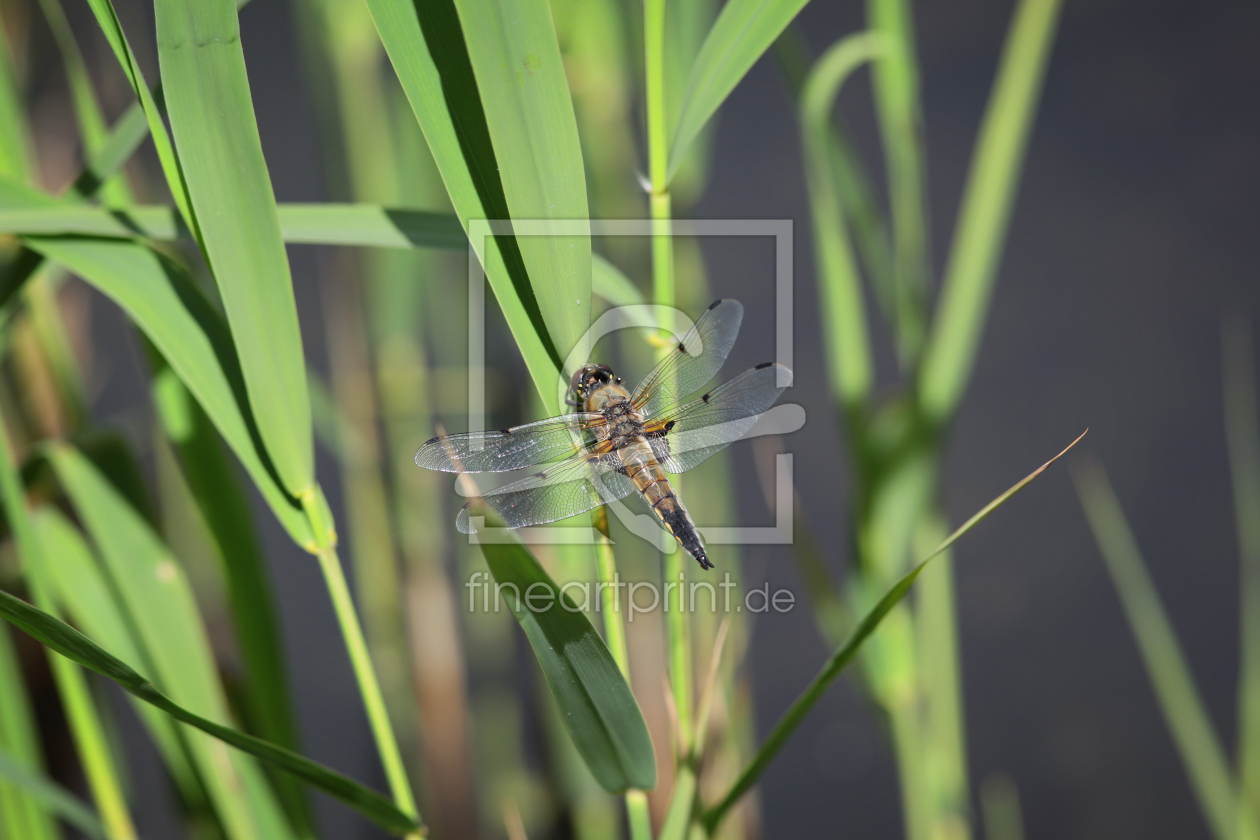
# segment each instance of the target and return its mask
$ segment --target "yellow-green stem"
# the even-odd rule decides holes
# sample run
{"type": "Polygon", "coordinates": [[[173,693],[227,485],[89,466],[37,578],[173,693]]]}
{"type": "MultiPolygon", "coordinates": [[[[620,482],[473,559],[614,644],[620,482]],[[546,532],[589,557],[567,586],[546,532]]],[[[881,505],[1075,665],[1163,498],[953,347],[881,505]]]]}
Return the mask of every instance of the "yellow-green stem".
{"type": "Polygon", "coordinates": [[[400,809],[411,817],[419,819],[418,811],[386,709],[382,692],[371,662],[363,632],[355,610],[338,556],[333,547],[320,549],[318,557],[361,693],[370,726],[380,754],[392,796],[400,809]]]}

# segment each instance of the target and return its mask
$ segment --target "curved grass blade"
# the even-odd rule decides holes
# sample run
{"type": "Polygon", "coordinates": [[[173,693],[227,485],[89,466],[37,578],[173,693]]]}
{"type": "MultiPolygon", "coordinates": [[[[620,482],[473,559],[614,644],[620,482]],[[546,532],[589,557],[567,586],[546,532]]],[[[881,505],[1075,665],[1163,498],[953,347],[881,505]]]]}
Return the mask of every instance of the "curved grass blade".
{"type": "Polygon", "coordinates": [[[455,0],[510,213],[515,228],[522,220],[542,227],[516,238],[553,345],[567,358],[590,327],[591,251],[584,166],[571,96],[547,0],[455,0]],[[565,235],[556,235],[551,222],[566,221],[565,235]]]}
{"type": "Polygon", "coordinates": [[[958,405],[974,362],[992,292],[1059,15],[1060,0],[1021,0],[1013,19],[975,149],[943,280],[940,300],[923,355],[918,384],[919,400],[926,417],[935,422],[945,422],[958,405]]]}
{"type": "Polygon", "coordinates": [[[36,639],[64,656],[116,682],[131,694],[157,707],[175,719],[194,727],[244,752],[270,762],[345,803],[387,830],[401,834],[418,828],[415,822],[401,812],[384,796],[326,767],[278,746],[203,718],[178,705],[126,663],[107,652],[72,627],[7,593],[0,592],[0,615],[36,639]]]}
{"type": "Polygon", "coordinates": [[[1087,430],[1062,451],[981,509],[950,535],[929,555],[893,585],[853,630],[847,641],[832,654],[818,674],[776,724],[748,766],[718,804],[706,810],[702,819],[707,832],[711,835],[727,812],[754,784],[828,687],[856,656],[862,645],[892,609],[898,604],[930,562],[945,551],[967,532],[1036,478],[1074,446],[1086,434],[1087,430]]]}
{"type": "Polygon", "coordinates": [[[757,60],[771,45],[803,7],[807,0],[727,0],[702,46],[691,71],[669,154],[668,174],[672,179],[689,147],[722,103],[757,60]]]}
{"type": "MultiPolygon", "coordinates": [[[[37,727],[30,707],[16,653],[7,628],[0,628],[0,748],[6,751],[30,773],[42,772],[42,762],[36,739],[37,727]]],[[[10,784],[0,780],[0,829],[6,837],[29,837],[33,840],[51,840],[57,836],[55,826],[46,808],[10,784]]]]}
{"type": "MultiPolygon", "coordinates": [[[[180,705],[216,722],[225,723],[229,717],[206,632],[185,574],[151,528],[85,456],[64,444],[52,443],[44,449],[62,487],[100,553],[106,575],[145,659],[152,664],[154,678],[180,705]]],[[[184,742],[230,839],[293,836],[257,765],[244,757],[226,755],[218,745],[200,735],[183,732],[184,742]]]]}
{"type": "Polygon", "coordinates": [[[219,315],[181,268],[146,247],[129,241],[30,237],[24,240],[28,246],[72,271],[116,302],[148,337],[200,403],[243,465],[283,526],[297,543],[314,552],[316,542],[307,516],[283,490],[257,437],[229,332],[219,315]]]}
{"type": "Polygon", "coordinates": [[[646,305],[646,301],[642,293],[624,273],[605,258],[597,254],[592,254],[592,292],[615,307],[637,305],[646,305]]]}
{"type": "Polygon", "coordinates": [[[656,782],[655,758],[646,725],[630,688],[598,632],[568,594],[561,591],[523,543],[482,543],[481,550],[496,581],[496,595],[503,598],[523,629],[538,660],[574,745],[601,786],[610,793],[652,788],[656,782]]]}
{"type": "Polygon", "coordinates": [[[1218,840],[1230,840],[1238,836],[1239,815],[1237,787],[1222,743],[1214,729],[1172,625],[1141,556],[1140,550],[1100,463],[1090,462],[1072,471],[1080,501],[1120,599],[1163,714],[1209,828],[1218,840]]]}
{"type": "Polygon", "coordinates": [[[840,87],[857,68],[883,54],[882,39],[871,32],[847,36],[822,55],[807,78],[800,97],[801,127],[815,248],[821,281],[823,312],[835,396],[853,418],[866,405],[874,377],[865,310],[858,269],[852,251],[844,208],[841,204],[836,174],[833,170],[831,114],[840,87]]]}
{"type": "MultiPolygon", "coordinates": [[[[485,114],[453,0],[432,0],[418,4],[408,0],[368,0],[368,6],[387,52],[426,139],[455,211],[466,231],[473,219],[509,219],[508,207],[485,114]]],[[[556,392],[563,355],[552,341],[516,239],[508,236],[477,236],[471,241],[545,407],[556,413],[559,409],[556,392]]]]}
{"type": "Polygon", "coordinates": [[[288,261],[281,236],[269,174],[263,155],[249,89],[235,6],[230,0],[217,0],[189,5],[181,0],[156,0],[155,5],[158,50],[168,113],[196,217],[205,257],[215,277],[233,335],[249,400],[264,445],[285,490],[307,504],[314,499],[313,441],[302,344],[288,261]]]}
{"type": "Polygon", "coordinates": [[[21,790],[27,795],[44,806],[49,812],[58,816],[90,837],[104,840],[105,835],[103,826],[94,811],[84,802],[57,783],[21,764],[5,752],[0,751],[0,778],[21,790]]]}

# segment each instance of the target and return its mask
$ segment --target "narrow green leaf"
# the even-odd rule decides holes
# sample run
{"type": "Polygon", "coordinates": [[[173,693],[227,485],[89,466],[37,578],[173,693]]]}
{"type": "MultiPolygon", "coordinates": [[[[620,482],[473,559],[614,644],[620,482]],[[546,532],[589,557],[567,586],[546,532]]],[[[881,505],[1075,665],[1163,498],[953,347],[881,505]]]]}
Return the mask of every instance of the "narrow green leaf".
{"type": "Polygon", "coordinates": [[[26,123],[23,115],[22,98],[18,85],[6,33],[0,27],[0,176],[25,181],[30,170],[30,151],[25,130],[26,123]]]}
{"type": "Polygon", "coordinates": [[[246,389],[261,438],[285,489],[299,499],[314,493],[313,441],[301,338],[289,266],[281,235],[269,174],[263,156],[250,94],[235,7],[232,0],[218,0],[190,5],[180,0],[155,0],[158,51],[169,116],[207,260],[216,279],[238,353],[246,389]]]}
{"type": "MultiPolygon", "coordinates": [[[[62,444],[49,445],[46,452],[61,484],[98,549],[111,584],[118,595],[121,610],[135,629],[136,639],[154,670],[154,678],[180,705],[223,725],[229,719],[210,645],[185,573],[149,526],[82,454],[62,444]]],[[[256,764],[242,757],[225,755],[218,746],[200,735],[185,733],[185,743],[230,838],[283,837],[292,835],[256,764]]]]}
{"type": "Polygon", "coordinates": [[[642,293],[624,273],[605,258],[597,254],[592,254],[592,292],[615,307],[638,305],[643,305],[647,303],[642,293]]]}
{"type": "MultiPolygon", "coordinates": [[[[387,52],[428,143],[455,210],[466,231],[472,219],[509,219],[508,205],[480,95],[453,0],[414,3],[410,0],[368,0],[368,5],[387,52]]],[[[558,412],[557,385],[563,358],[550,336],[518,244],[514,237],[474,237],[473,245],[545,407],[558,412]]]]}
{"type": "Polygon", "coordinates": [[[949,536],[927,557],[895,583],[857,625],[845,643],[834,652],[817,675],[780,719],[744,771],[719,803],[704,812],[703,822],[710,835],[725,815],[754,784],[832,682],[856,656],[862,645],[888,614],[902,599],[922,572],[932,560],[944,552],[976,525],[1040,475],[1084,437],[1084,433],[1058,454],[982,508],[949,536]]]}
{"type": "Polygon", "coordinates": [[[259,447],[230,334],[219,315],[181,268],[144,246],[121,240],[43,238],[31,237],[24,240],[32,248],[66,267],[116,302],[154,344],[196,398],[239,459],[282,524],[298,544],[314,551],[315,541],[309,522],[300,507],[284,492],[265,453],[259,447]]]}
{"type": "Polygon", "coordinates": [[[1120,599],[1163,714],[1211,833],[1220,840],[1236,838],[1239,814],[1236,786],[1221,742],[1213,728],[1176,635],[1118,501],[1100,464],[1090,462],[1072,471],[1080,500],[1120,599]]]}
{"type": "Polygon", "coordinates": [[[5,752],[0,751],[0,778],[16,786],[51,811],[92,838],[105,838],[104,828],[96,815],[88,805],[67,790],[50,779],[32,770],[5,752]]]}
{"type": "Polygon", "coordinates": [[[176,719],[200,730],[244,752],[270,762],[317,788],[349,805],[374,822],[393,832],[402,833],[416,829],[416,824],[383,796],[324,766],[261,739],[246,735],[195,714],[174,702],[126,663],[107,652],[70,626],[7,593],[0,592],[0,615],[36,639],[64,656],[116,682],[130,693],[157,707],[176,719]]]}
{"type": "Polygon", "coordinates": [[[673,176],[691,144],[722,103],[757,60],[772,44],[804,6],[807,0],[727,0],[705,40],[692,69],[669,153],[668,176],[673,176]]]}
{"type": "Polygon", "coordinates": [[[866,310],[856,263],[853,256],[845,216],[831,162],[832,129],[831,113],[840,88],[854,71],[883,53],[883,40],[873,33],[857,33],[836,43],[820,58],[806,80],[800,98],[802,139],[813,226],[813,237],[820,279],[824,328],[835,396],[852,417],[865,406],[874,380],[873,367],[866,324],[866,310]]]}
{"type": "Polygon", "coordinates": [[[973,367],[995,281],[1021,171],[1059,15],[1060,0],[1021,0],[1015,13],[975,149],[944,276],[940,301],[924,353],[918,383],[919,401],[926,416],[934,422],[945,422],[957,407],[973,367]]]}
{"type": "Polygon", "coordinates": [[[646,725],[631,690],[600,635],[567,592],[562,592],[526,547],[517,542],[480,545],[496,582],[495,589],[522,627],[539,662],[574,744],[601,787],[616,794],[632,788],[651,789],[656,783],[655,759],[646,725]]]}
{"type": "Polygon", "coordinates": [[[1260,411],[1257,407],[1256,380],[1250,324],[1241,316],[1235,316],[1224,323],[1222,332],[1226,437],[1230,459],[1236,522],[1240,555],[1240,661],[1240,674],[1238,694],[1238,760],[1241,794],[1240,807],[1250,811],[1249,823],[1253,826],[1260,824],[1260,411]]]}
{"type": "Polygon", "coordinates": [[[591,251],[584,166],[571,96],[547,0],[455,0],[469,52],[513,227],[523,221],[544,226],[516,238],[542,315],[553,345],[566,359],[590,329],[591,251]],[[567,221],[570,235],[557,235],[549,222],[567,221]]]}
{"type": "MultiPolygon", "coordinates": [[[[192,207],[181,170],[156,101],[145,80],[121,26],[111,0],[87,0],[89,5],[138,99],[146,123],[153,140],[166,181],[175,202],[188,227],[195,229],[192,207]]],[[[107,144],[111,153],[117,152],[123,144],[116,146],[111,142],[107,144]]],[[[125,124],[134,130],[135,122],[125,124]]],[[[132,138],[119,136],[119,141],[132,138]]]]}

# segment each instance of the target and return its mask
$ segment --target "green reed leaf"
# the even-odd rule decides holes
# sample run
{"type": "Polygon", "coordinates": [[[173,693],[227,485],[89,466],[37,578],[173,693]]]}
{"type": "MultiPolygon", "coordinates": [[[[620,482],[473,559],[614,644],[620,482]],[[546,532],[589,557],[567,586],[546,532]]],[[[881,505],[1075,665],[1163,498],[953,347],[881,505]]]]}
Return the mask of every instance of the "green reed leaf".
{"type": "Polygon", "coordinates": [[[993,289],[1059,15],[1060,0],[1021,0],[1013,19],[975,148],[944,275],[939,304],[924,351],[918,384],[919,400],[926,417],[935,422],[945,422],[957,407],[973,367],[993,289]]]}
{"type": "Polygon", "coordinates": [[[670,177],[677,171],[689,147],[722,103],[757,60],[772,44],[804,6],[807,0],[727,0],[703,44],[692,68],[669,152],[668,170],[670,177]]]}
{"type": "Polygon", "coordinates": [[[939,556],[976,525],[1035,479],[1084,437],[1083,433],[1062,451],[985,506],[951,534],[929,555],[894,584],[858,624],[844,644],[833,653],[813,680],[782,716],[746,768],[718,804],[704,811],[703,822],[710,835],[730,809],[754,784],[832,682],[856,656],[862,645],[888,614],[905,596],[918,577],[932,560],[939,556]]]}
{"type": "Polygon", "coordinates": [[[564,723],[578,751],[602,788],[615,794],[630,789],[650,789],[656,784],[656,766],[651,742],[642,714],[628,685],[601,636],[568,593],[561,591],[525,545],[515,542],[480,544],[496,583],[494,588],[519,622],[541,666],[564,723]]]}
{"type": "MultiPolygon", "coordinates": [[[[368,0],[368,5],[387,52],[426,139],[455,211],[466,231],[472,219],[508,220],[508,205],[481,97],[453,0],[414,3],[409,0],[368,0]]],[[[472,243],[544,405],[558,411],[556,394],[562,357],[549,331],[515,237],[477,237],[472,243]]]]}
{"type": "Polygon", "coordinates": [[[0,176],[24,181],[30,169],[31,161],[29,142],[25,132],[26,122],[23,116],[21,92],[18,87],[13,60],[6,34],[0,27],[0,176]]]}
{"type": "Polygon", "coordinates": [[[72,627],[7,593],[0,592],[0,615],[36,639],[64,656],[116,682],[131,694],[155,706],[174,718],[244,752],[270,762],[313,786],[349,805],[372,821],[393,832],[402,833],[416,829],[416,824],[402,813],[386,798],[337,772],[276,745],[242,733],[200,716],[177,704],[128,664],[110,654],[72,627]]]}
{"type": "MultiPolygon", "coordinates": [[[[582,341],[590,325],[591,251],[585,176],[575,114],[547,0],[456,0],[457,7],[514,229],[523,221],[543,226],[517,238],[534,293],[553,344],[564,358],[582,341]],[[556,235],[551,223],[566,222],[565,235],[556,235]]],[[[588,359],[588,352],[579,352],[577,357],[588,359]]]]}
{"type": "Polygon", "coordinates": [[[269,174],[263,156],[249,89],[235,6],[231,0],[217,0],[191,5],[178,0],[159,0],[155,3],[158,49],[168,112],[200,230],[204,254],[216,280],[233,335],[252,411],[265,447],[283,487],[294,497],[305,498],[314,494],[313,442],[302,343],[288,262],[281,236],[269,174]]]}
{"type": "MultiPolygon", "coordinates": [[[[37,726],[25,689],[21,668],[7,627],[0,627],[0,746],[10,757],[11,762],[19,763],[29,774],[42,773],[42,761],[36,737],[37,726]]],[[[29,837],[33,840],[51,840],[57,836],[55,826],[46,808],[11,783],[0,780],[0,829],[6,837],[29,837]]]]}
{"type": "MultiPolygon", "coordinates": [[[[176,702],[200,716],[222,724],[229,719],[208,638],[184,572],[147,523],[83,454],[62,444],[51,444],[45,450],[62,486],[99,551],[108,578],[119,599],[120,610],[135,629],[136,642],[154,669],[154,678],[176,702]]],[[[202,736],[184,732],[184,743],[230,838],[292,836],[275,799],[257,765],[239,756],[228,758],[217,745],[202,736]]]]}
{"type": "Polygon", "coordinates": [[[1116,588],[1161,709],[1209,828],[1218,840],[1237,837],[1237,792],[1222,743],[1213,727],[1177,637],[1106,474],[1098,462],[1089,462],[1073,470],[1078,495],[1109,573],[1116,588]]]}

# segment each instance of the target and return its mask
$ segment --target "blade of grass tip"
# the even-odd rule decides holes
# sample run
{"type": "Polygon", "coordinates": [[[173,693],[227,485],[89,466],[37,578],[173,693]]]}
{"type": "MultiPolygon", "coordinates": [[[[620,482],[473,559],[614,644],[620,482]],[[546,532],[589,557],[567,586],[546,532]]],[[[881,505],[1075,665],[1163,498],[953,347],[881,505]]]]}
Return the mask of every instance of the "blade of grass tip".
{"type": "Polygon", "coordinates": [[[82,800],[55,782],[20,763],[4,751],[0,751],[0,779],[4,779],[44,806],[51,812],[92,838],[107,838],[105,831],[99,818],[82,800]]]}
{"type": "Polygon", "coordinates": [[[249,88],[235,7],[231,0],[221,0],[190,6],[178,0],[155,0],[155,14],[159,56],[170,121],[198,223],[205,256],[214,275],[240,359],[243,378],[261,438],[285,489],[310,510],[315,502],[312,432],[301,337],[289,266],[281,235],[267,164],[264,159],[249,88]]]}
{"type": "MultiPolygon", "coordinates": [[[[589,358],[589,348],[575,350],[590,329],[591,253],[585,173],[572,99],[547,0],[455,0],[462,25],[513,227],[525,221],[537,227],[517,239],[543,319],[554,346],[566,357],[572,352],[582,359],[589,358]]],[[[548,408],[557,408],[558,397],[544,398],[548,408]]]]}
{"type": "Polygon", "coordinates": [[[994,774],[985,778],[980,787],[980,809],[986,840],[1023,840],[1024,832],[1018,790],[1013,780],[1005,774],[994,774]]]}
{"type": "Polygon", "coordinates": [[[375,823],[394,833],[416,832],[418,825],[383,796],[324,766],[261,739],[247,735],[194,714],[173,701],[126,663],[111,655],[72,627],[8,593],[0,592],[0,616],[63,656],[112,680],[133,695],[155,706],[174,718],[214,737],[244,752],[270,762],[353,808],[375,823]]]}
{"type": "Polygon", "coordinates": [[[87,0],[92,11],[138,99],[155,146],[168,187],[177,206],[189,229],[196,231],[196,225],[183,174],[155,99],[146,82],[128,42],[111,0],[87,0]]]}
{"type": "MultiPolygon", "coordinates": [[[[92,795],[101,813],[110,840],[134,840],[136,832],[124,799],[122,787],[104,733],[103,727],[83,673],[72,663],[54,656],[50,664],[92,795]]],[[[10,528],[23,561],[23,568],[35,600],[46,610],[55,611],[51,593],[53,587],[41,544],[29,518],[23,486],[12,459],[12,451],[7,432],[0,428],[0,491],[10,528]]]]}
{"type": "Polygon", "coordinates": [[[973,366],[996,276],[1059,15],[1060,0],[1021,0],[1014,15],[975,149],[942,282],[939,303],[924,352],[917,386],[921,408],[930,421],[943,424],[957,407],[973,366]]]}
{"type": "MultiPolygon", "coordinates": [[[[460,221],[467,231],[475,220],[504,220],[510,216],[482,103],[453,0],[417,4],[407,0],[368,0],[368,6],[391,62],[418,121],[460,221]]],[[[551,340],[514,237],[481,235],[488,232],[483,226],[471,238],[471,246],[481,263],[540,396],[548,406],[556,402],[555,389],[562,356],[551,340]]]]}
{"type": "Polygon", "coordinates": [[[892,296],[896,314],[893,323],[899,358],[904,368],[918,359],[926,328],[929,275],[929,253],[923,125],[911,6],[909,0],[867,0],[867,16],[870,29],[886,38],[888,54],[873,67],[872,78],[874,98],[883,141],[892,225],[894,271],[892,296]]]}
{"type": "Polygon", "coordinates": [[[1240,557],[1241,622],[1240,634],[1241,658],[1238,703],[1238,759],[1240,786],[1240,807],[1250,812],[1252,825],[1260,821],[1260,412],[1257,408],[1256,381],[1250,323],[1242,316],[1233,316],[1223,323],[1222,332],[1226,437],[1229,452],[1240,557]]]}
{"type": "MultiPolygon", "coordinates": [[[[665,89],[678,94],[684,92],[700,51],[717,17],[719,3],[714,0],[691,0],[689,3],[666,3],[664,28],[665,46],[665,89]]],[[[674,200],[684,205],[692,205],[703,191],[709,174],[713,141],[718,128],[718,119],[710,117],[670,175],[670,187],[674,200]]],[[[671,95],[667,101],[668,135],[673,137],[684,101],[682,95],[671,95]]]]}
{"type": "Polygon", "coordinates": [[[870,32],[850,35],[830,48],[816,63],[801,92],[801,123],[815,247],[822,283],[823,308],[834,393],[852,421],[860,416],[868,399],[874,377],[863,297],[857,267],[851,251],[844,211],[830,163],[831,113],[841,86],[856,69],[884,54],[883,38],[870,32]]]}
{"type": "MultiPolygon", "coordinates": [[[[25,689],[17,656],[7,627],[0,628],[0,747],[29,772],[42,773],[42,761],[35,736],[37,729],[25,689]]],[[[51,815],[40,803],[7,782],[0,781],[0,829],[5,837],[29,837],[33,840],[51,840],[58,836],[51,815]]]]}
{"type": "Polygon", "coordinates": [[[1085,431],[1062,451],[985,506],[951,534],[929,555],[891,587],[855,628],[846,642],[833,653],[815,678],[780,719],[739,778],[718,804],[704,811],[703,820],[706,829],[711,835],[725,815],[754,784],[830,684],[854,658],[865,641],[875,630],[883,619],[904,596],[927,565],[990,514],[1039,476],[1085,436],[1085,431]]]}
{"type": "Polygon", "coordinates": [[[730,0],[723,7],[702,46],[691,71],[668,157],[666,182],[677,170],[688,148],[718,108],[748,71],[805,5],[806,0],[730,0]]]}
{"type": "Polygon", "coordinates": [[[1120,599],[1159,704],[1210,831],[1219,840],[1236,837],[1239,815],[1236,788],[1221,743],[1213,728],[1176,635],[1118,501],[1102,467],[1095,460],[1073,466],[1073,476],[1081,504],[1120,599]]]}

